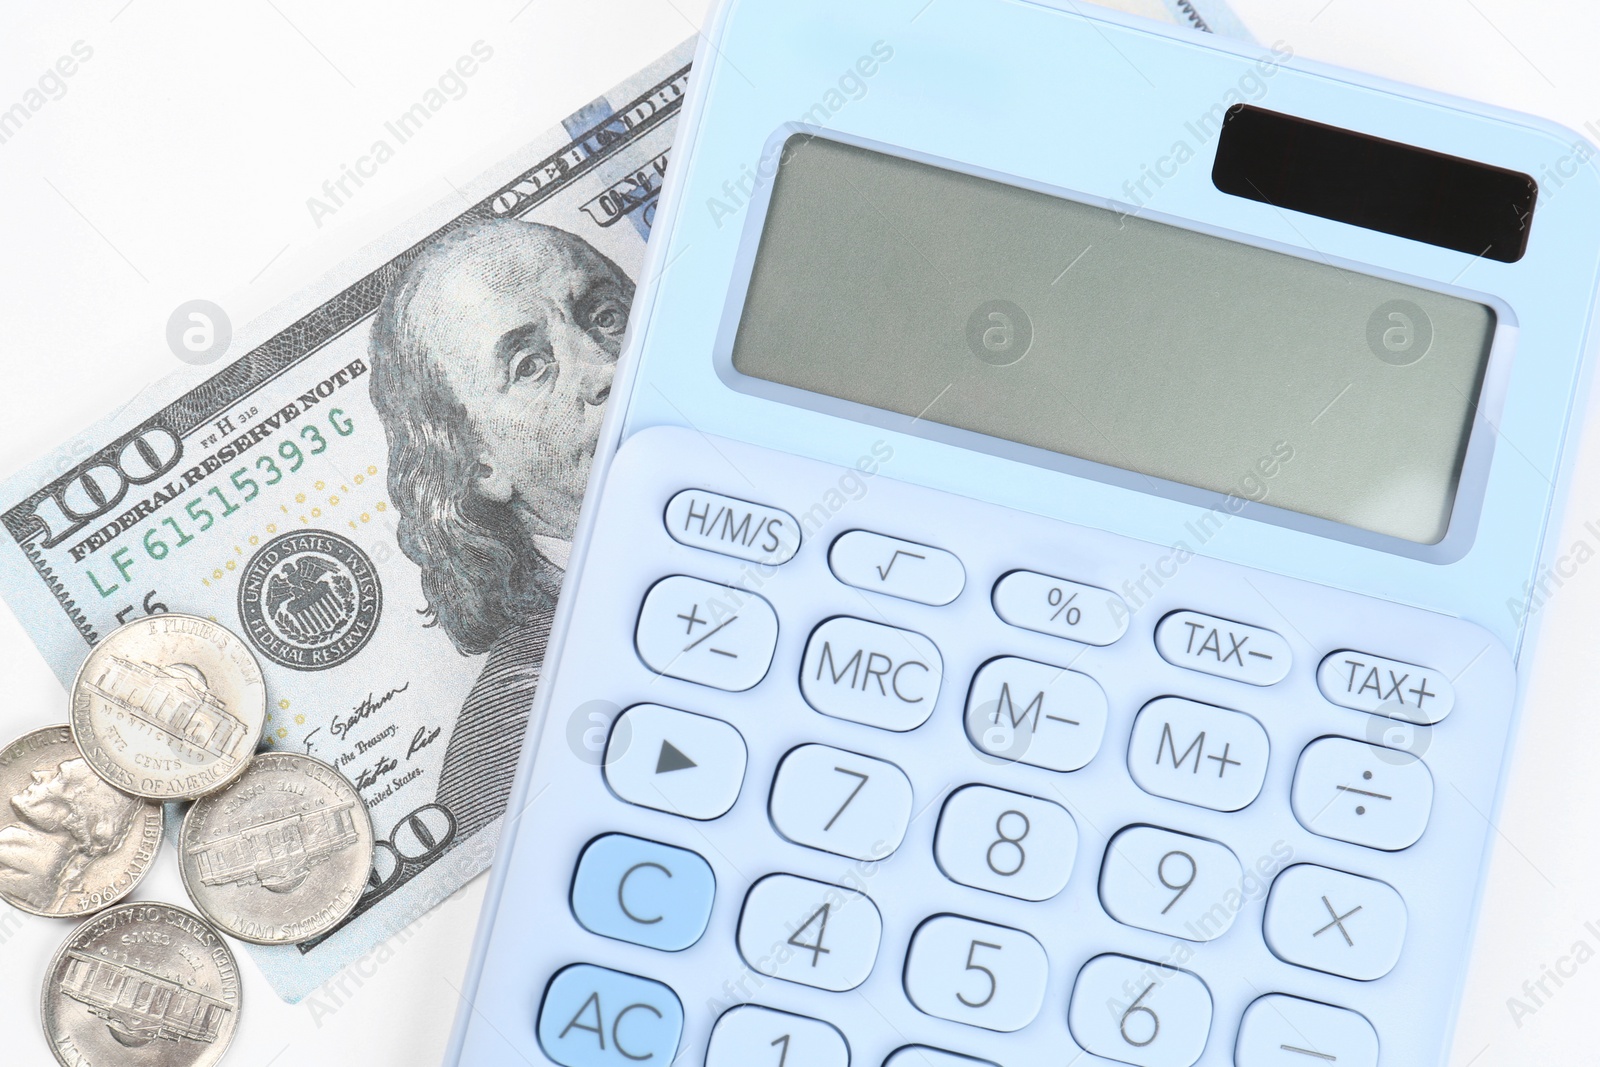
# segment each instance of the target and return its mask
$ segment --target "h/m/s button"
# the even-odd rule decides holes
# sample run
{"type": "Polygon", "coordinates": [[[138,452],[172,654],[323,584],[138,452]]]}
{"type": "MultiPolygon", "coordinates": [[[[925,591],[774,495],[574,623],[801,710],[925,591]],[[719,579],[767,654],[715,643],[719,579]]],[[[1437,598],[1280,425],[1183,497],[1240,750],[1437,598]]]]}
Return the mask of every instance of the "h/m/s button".
{"type": "Polygon", "coordinates": [[[786,562],[795,555],[801,540],[800,527],[794,517],[785,511],[698,489],[689,489],[677,493],[666,506],[664,521],[668,534],[681,544],[753,562],[776,565],[786,562]]]}

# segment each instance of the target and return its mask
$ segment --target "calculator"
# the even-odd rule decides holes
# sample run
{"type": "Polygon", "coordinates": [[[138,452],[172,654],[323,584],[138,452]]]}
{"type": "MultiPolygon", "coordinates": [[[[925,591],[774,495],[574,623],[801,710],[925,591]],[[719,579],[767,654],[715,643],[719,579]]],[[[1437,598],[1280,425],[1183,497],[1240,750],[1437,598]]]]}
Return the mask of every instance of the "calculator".
{"type": "Polygon", "coordinates": [[[952,1067],[1131,1064],[1141,1067],[1404,1067],[1446,1063],[1537,616],[1536,591],[1569,477],[1571,413],[1588,386],[1600,235],[1600,190],[1585,141],[1539,122],[1296,61],[1285,48],[1229,44],[1119,16],[1028,0],[732,0],[702,44],[635,305],[450,1048],[449,1064],[587,1067],[952,1067]]]}

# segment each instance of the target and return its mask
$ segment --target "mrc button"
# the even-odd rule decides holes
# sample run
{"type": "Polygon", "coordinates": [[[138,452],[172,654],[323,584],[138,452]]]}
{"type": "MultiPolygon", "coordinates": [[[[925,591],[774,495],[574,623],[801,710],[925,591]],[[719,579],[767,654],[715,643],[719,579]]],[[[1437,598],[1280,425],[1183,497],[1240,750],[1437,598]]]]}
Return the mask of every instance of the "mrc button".
{"type": "Polygon", "coordinates": [[[670,536],[679,543],[753,562],[774,565],[785,563],[795,555],[801,540],[800,528],[795,518],[786,511],[698,489],[678,492],[667,505],[663,520],[670,536]]]}
{"type": "Polygon", "coordinates": [[[1289,646],[1281,636],[1272,631],[1191,611],[1178,611],[1163,617],[1155,632],[1155,643],[1161,656],[1174,665],[1259,686],[1272,685],[1282,680],[1289,672],[1292,658],[1289,646]]]}
{"type": "Polygon", "coordinates": [[[850,617],[836,617],[823,622],[812,632],[801,668],[801,690],[807,702],[821,714],[903,733],[922,725],[932,713],[942,678],[942,657],[932,641],[918,633],[850,617]]]}

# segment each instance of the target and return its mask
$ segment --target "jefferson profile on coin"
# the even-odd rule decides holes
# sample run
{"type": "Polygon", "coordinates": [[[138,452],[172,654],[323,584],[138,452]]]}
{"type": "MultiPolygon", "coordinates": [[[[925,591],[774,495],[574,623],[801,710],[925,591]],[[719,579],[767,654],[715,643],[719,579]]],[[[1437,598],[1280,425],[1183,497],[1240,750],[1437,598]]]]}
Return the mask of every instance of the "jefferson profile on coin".
{"type": "Polygon", "coordinates": [[[489,654],[463,708],[445,756],[438,797],[463,836],[494,820],[509,794],[523,732],[633,296],[633,283],[617,266],[579,236],[549,226],[508,219],[481,219],[450,229],[422,250],[391,287],[376,316],[371,333],[372,397],[388,436],[388,493],[399,515],[398,544],[420,569],[427,610],[463,655],[489,654]]]}
{"type": "Polygon", "coordinates": [[[90,862],[121,849],[143,807],[138,799],[120,793],[98,777],[81,757],[63,761],[56,769],[36,769],[28,786],[9,799],[9,807],[19,820],[0,827],[0,893],[39,912],[56,912],[62,900],[80,889],[90,862]]]}

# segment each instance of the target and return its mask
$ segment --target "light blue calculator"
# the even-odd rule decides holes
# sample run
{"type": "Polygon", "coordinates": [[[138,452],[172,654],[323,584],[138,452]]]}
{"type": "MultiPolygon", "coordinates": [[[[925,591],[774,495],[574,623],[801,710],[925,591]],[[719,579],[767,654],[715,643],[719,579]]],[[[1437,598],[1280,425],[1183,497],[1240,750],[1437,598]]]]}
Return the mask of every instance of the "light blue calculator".
{"type": "Polygon", "coordinates": [[[1155,1067],[1414,1067],[1446,1061],[1516,718],[1529,596],[1565,485],[1570,415],[1587,382],[1600,238],[1600,191],[1585,143],[1556,128],[1128,19],[1024,0],[731,0],[702,47],[574,552],[450,1055],[452,1064],[586,1067],[1027,1067],[1116,1063],[1155,1067]]]}

